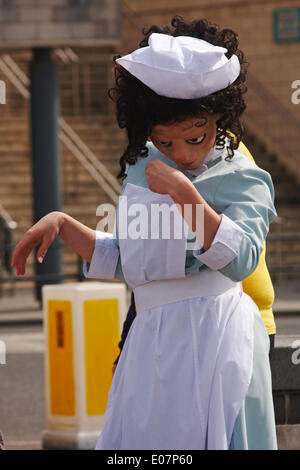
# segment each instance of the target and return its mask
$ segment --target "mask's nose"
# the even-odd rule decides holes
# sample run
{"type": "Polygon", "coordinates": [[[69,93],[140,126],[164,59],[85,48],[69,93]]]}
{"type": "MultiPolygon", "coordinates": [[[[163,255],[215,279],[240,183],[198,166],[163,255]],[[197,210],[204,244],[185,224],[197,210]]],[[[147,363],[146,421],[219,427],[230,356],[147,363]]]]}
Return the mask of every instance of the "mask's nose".
{"type": "Polygon", "coordinates": [[[182,153],[181,155],[176,158],[177,157],[172,157],[172,159],[176,164],[177,166],[181,168],[182,167],[189,166],[191,163],[191,159],[187,158],[189,157],[182,156],[182,153]]]}
{"type": "Polygon", "coordinates": [[[190,157],[188,154],[186,147],[183,145],[178,144],[175,146],[173,146],[170,156],[174,162],[178,165],[183,164],[188,164],[190,159],[190,157]]]}

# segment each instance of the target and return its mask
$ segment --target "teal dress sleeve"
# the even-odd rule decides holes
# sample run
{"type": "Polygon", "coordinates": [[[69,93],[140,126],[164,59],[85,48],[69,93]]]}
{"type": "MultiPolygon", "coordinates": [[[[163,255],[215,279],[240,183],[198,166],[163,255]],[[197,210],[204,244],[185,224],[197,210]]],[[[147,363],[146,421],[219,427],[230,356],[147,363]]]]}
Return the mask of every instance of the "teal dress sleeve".
{"type": "Polygon", "coordinates": [[[233,220],[244,232],[237,255],[230,264],[220,270],[224,275],[236,281],[245,279],[254,271],[258,264],[261,253],[269,230],[269,226],[276,216],[276,211],[274,205],[274,189],[270,175],[265,171],[257,167],[248,170],[224,179],[216,195],[216,202],[226,201],[227,206],[223,213],[233,220]],[[230,195],[231,191],[235,194],[239,193],[240,188],[242,188],[241,195],[234,200],[230,195]]]}
{"type": "MultiPolygon", "coordinates": [[[[192,253],[199,262],[198,269],[205,265],[220,272],[235,282],[241,281],[249,276],[255,269],[259,260],[269,228],[270,224],[276,216],[276,211],[274,205],[274,190],[270,174],[250,162],[250,165],[240,166],[218,178],[214,194],[211,200],[211,205],[222,217],[221,224],[210,248],[206,251],[202,250],[192,253]],[[226,253],[232,253],[226,259],[226,253]],[[222,234],[217,233],[222,230],[222,234]]],[[[205,197],[199,186],[199,192],[205,197]]]]}

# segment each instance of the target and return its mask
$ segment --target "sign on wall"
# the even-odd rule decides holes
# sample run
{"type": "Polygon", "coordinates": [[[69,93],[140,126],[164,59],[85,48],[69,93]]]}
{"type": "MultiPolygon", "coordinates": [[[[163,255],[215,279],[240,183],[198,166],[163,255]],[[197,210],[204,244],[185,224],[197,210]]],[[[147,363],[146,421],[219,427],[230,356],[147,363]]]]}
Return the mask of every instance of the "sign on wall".
{"type": "Polygon", "coordinates": [[[274,10],[273,22],[273,26],[274,38],[276,42],[281,43],[300,41],[300,7],[292,7],[288,8],[282,8],[274,10]]]}

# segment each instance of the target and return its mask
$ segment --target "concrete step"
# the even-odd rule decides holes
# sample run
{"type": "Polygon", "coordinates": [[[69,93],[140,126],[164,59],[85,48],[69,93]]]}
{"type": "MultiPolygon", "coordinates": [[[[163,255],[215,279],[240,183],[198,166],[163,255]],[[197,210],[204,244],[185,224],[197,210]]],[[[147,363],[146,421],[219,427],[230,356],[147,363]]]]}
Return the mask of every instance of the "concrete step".
{"type": "Polygon", "coordinates": [[[4,161],[10,157],[11,157],[13,161],[15,158],[15,160],[20,159],[18,160],[24,159],[29,160],[30,154],[31,156],[31,151],[30,146],[24,146],[24,148],[17,150],[11,151],[13,150],[9,148],[9,153],[7,147],[6,148],[1,150],[0,153],[0,162],[4,161]]]}

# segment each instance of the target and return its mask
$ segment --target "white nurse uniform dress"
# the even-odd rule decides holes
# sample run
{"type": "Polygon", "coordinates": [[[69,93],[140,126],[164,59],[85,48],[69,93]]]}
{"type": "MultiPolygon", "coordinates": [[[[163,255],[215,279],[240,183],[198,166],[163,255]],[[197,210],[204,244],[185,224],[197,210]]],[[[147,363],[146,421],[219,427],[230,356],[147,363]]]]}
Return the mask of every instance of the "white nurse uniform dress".
{"type": "MultiPolygon", "coordinates": [[[[277,449],[270,369],[268,360],[269,339],[257,307],[249,296],[243,292],[241,283],[256,267],[270,223],[276,215],[273,203],[273,188],[270,176],[236,150],[232,161],[225,161],[226,150],[213,149],[199,168],[194,171],[183,171],[214,210],[222,215],[222,222],[210,248],[206,251],[187,248],[186,237],[176,238],[172,227],[170,239],[131,238],[120,237],[120,226],[116,226],[115,235],[97,231],[94,253],[90,264],[84,263],[84,273],[87,278],[109,279],[116,278],[125,280],[135,294],[137,316],[130,329],[110,389],[104,423],[96,449],[169,449],[277,449]]],[[[137,203],[149,209],[154,204],[174,204],[170,196],[154,193],[148,189],[145,168],[151,159],[158,158],[177,169],[176,164],[162,155],[152,144],[148,144],[149,152],[148,158],[140,158],[135,166],[128,166],[122,195],[126,196],[127,214],[136,215],[137,203]]],[[[124,206],[119,202],[118,223],[124,221],[124,206]]]]}

